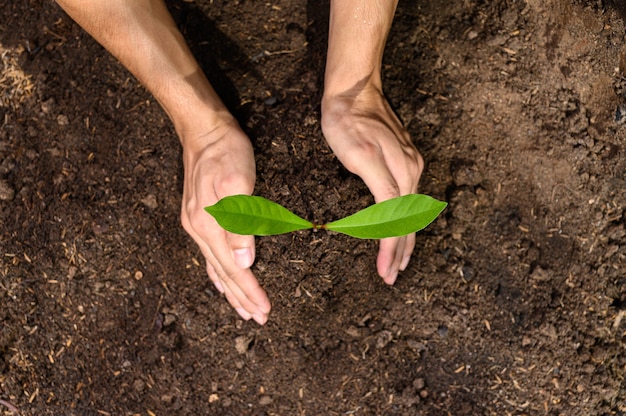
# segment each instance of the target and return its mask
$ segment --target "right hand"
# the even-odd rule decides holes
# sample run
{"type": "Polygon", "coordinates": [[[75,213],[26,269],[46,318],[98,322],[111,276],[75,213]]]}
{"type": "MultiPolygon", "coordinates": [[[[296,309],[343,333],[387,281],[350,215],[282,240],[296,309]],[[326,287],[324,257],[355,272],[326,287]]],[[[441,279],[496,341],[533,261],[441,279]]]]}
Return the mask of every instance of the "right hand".
{"type": "Polygon", "coordinates": [[[223,197],[239,194],[251,194],[254,188],[255,178],[255,165],[252,147],[248,138],[234,120],[223,124],[206,134],[191,139],[183,137],[184,185],[181,218],[183,227],[198,245],[206,260],[207,273],[218,290],[223,293],[241,317],[247,320],[252,319],[262,325],[267,321],[271,306],[266,293],[261,287],[250,269],[255,257],[255,249],[254,236],[248,236],[232,234],[221,228],[212,216],[205,211],[204,207],[214,204],[223,197]]]}
{"type": "MultiPolygon", "coordinates": [[[[328,143],[337,157],[349,171],[361,177],[372,193],[376,203],[403,195],[417,193],[418,182],[424,167],[423,158],[412,142],[409,134],[391,108],[383,94],[378,88],[367,86],[361,89],[355,89],[339,94],[326,94],[322,103],[322,128],[328,143]]],[[[380,240],[377,268],[379,274],[387,284],[393,285],[400,271],[406,270],[415,246],[415,232],[406,236],[390,238],[380,240]]]]}

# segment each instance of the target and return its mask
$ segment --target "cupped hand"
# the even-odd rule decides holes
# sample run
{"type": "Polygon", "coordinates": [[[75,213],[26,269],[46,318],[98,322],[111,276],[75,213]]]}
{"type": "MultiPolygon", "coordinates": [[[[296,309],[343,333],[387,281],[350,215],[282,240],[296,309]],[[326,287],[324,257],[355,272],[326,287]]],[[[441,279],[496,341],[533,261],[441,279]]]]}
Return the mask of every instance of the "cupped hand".
{"type": "Polygon", "coordinates": [[[242,318],[247,320],[252,319],[263,325],[267,320],[271,306],[266,293],[261,287],[250,269],[255,257],[254,237],[232,234],[221,228],[214,219],[203,208],[215,203],[223,197],[238,194],[251,194],[254,188],[255,178],[255,167],[253,151],[249,139],[236,123],[232,121],[221,125],[208,134],[193,138],[183,138],[184,186],[181,217],[183,227],[197,243],[206,260],[207,273],[219,291],[223,293],[242,318]]]}
{"type": "MultiPolygon", "coordinates": [[[[337,157],[349,171],[361,177],[372,193],[376,202],[412,193],[416,193],[419,179],[424,167],[424,163],[422,157],[413,144],[408,133],[389,105],[387,100],[379,89],[365,87],[358,90],[323,97],[322,105],[322,129],[328,143],[337,157]]],[[[377,271],[387,284],[393,284],[399,272],[407,267],[415,245],[415,233],[407,236],[381,239],[377,261],[377,271]]]]}

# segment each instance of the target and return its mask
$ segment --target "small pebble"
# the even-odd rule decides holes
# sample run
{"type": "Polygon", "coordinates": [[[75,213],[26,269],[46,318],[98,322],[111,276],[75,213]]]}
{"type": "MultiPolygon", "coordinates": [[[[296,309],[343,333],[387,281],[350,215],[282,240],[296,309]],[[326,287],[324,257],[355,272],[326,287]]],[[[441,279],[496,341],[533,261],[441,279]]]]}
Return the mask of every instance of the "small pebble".
{"type": "Polygon", "coordinates": [[[442,337],[446,337],[448,334],[448,329],[445,325],[441,325],[437,330],[438,334],[442,337]]]}
{"type": "Polygon", "coordinates": [[[265,395],[260,398],[259,403],[261,406],[265,406],[270,405],[273,401],[271,397],[267,395],[265,395]]]}
{"type": "Polygon", "coordinates": [[[415,340],[408,340],[407,343],[408,347],[420,354],[421,354],[428,349],[427,348],[425,344],[417,341],[415,340]]]}
{"type": "Polygon", "coordinates": [[[463,265],[461,269],[462,275],[465,280],[468,281],[472,280],[472,279],[474,275],[474,271],[472,267],[467,265],[463,265]]]}
{"type": "Polygon", "coordinates": [[[60,114],[61,115],[57,116],[57,121],[58,125],[62,126],[66,126],[69,125],[69,119],[66,115],[60,114]]]}
{"type": "Polygon", "coordinates": [[[615,114],[615,121],[618,125],[626,123],[626,104],[622,104],[617,107],[615,114]]]}
{"type": "Polygon", "coordinates": [[[151,209],[157,209],[158,207],[158,202],[155,195],[154,194],[150,194],[141,200],[142,204],[147,207],[151,209]]]}
{"type": "Polygon", "coordinates": [[[52,98],[49,99],[41,103],[41,109],[44,114],[49,114],[52,110],[54,103],[54,99],[52,98]]]}
{"type": "Polygon", "coordinates": [[[167,327],[168,326],[172,325],[176,320],[176,319],[175,315],[171,314],[166,314],[163,321],[163,326],[167,327]]]}
{"type": "Polygon", "coordinates": [[[413,381],[413,386],[416,390],[420,390],[424,389],[425,385],[425,383],[424,379],[420,378],[418,378],[413,381]]]}
{"type": "Polygon", "coordinates": [[[161,401],[164,403],[171,404],[173,401],[175,396],[171,393],[166,393],[161,396],[161,401]]]}
{"type": "MultiPolygon", "coordinates": [[[[10,157],[6,157],[0,164],[0,175],[5,175],[10,173],[16,168],[16,164],[15,160],[11,155],[10,157]]],[[[3,150],[2,147],[2,142],[0,142],[0,151],[3,150]]]]}
{"type": "Polygon", "coordinates": [[[11,201],[14,199],[15,195],[15,190],[9,185],[7,181],[3,180],[0,180],[0,200],[5,201],[11,201]]]}
{"type": "Polygon", "coordinates": [[[248,350],[251,342],[252,342],[253,338],[245,336],[240,336],[235,339],[235,348],[237,352],[241,355],[245,354],[248,350]]]}
{"type": "Polygon", "coordinates": [[[376,347],[377,349],[381,349],[388,345],[393,339],[393,335],[391,331],[385,330],[383,330],[378,333],[376,341],[376,347]]]}
{"type": "Polygon", "coordinates": [[[140,379],[136,379],[133,383],[133,387],[135,391],[140,392],[142,392],[145,388],[146,385],[144,381],[140,379]]]}

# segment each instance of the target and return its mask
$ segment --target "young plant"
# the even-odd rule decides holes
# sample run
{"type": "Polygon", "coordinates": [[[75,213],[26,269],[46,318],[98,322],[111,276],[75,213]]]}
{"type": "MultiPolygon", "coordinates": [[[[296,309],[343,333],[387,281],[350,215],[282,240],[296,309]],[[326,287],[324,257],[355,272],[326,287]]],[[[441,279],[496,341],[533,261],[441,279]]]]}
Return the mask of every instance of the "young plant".
{"type": "Polygon", "coordinates": [[[380,239],[407,235],[421,230],[431,223],[443,210],[448,204],[426,195],[416,194],[409,194],[372,205],[354,214],[339,220],[320,225],[315,224],[298,216],[277,203],[258,196],[236,195],[223,198],[213,205],[204,209],[213,216],[222,228],[236,234],[263,236],[281,234],[304,229],[325,229],[364,239],[380,239]]]}

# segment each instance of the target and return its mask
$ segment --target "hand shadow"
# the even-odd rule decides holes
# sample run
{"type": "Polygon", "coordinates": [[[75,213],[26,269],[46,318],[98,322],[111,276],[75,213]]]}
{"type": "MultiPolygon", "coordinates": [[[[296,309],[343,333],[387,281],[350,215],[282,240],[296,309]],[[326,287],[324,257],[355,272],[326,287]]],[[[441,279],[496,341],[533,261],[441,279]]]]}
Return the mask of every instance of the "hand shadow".
{"type": "MultiPolygon", "coordinates": [[[[242,105],[240,94],[227,73],[238,73],[245,74],[263,82],[263,78],[250,59],[240,47],[218,28],[215,22],[208,17],[204,11],[194,4],[180,0],[165,0],[167,6],[195,58],[209,81],[229,110],[242,126],[246,125],[245,121],[249,119],[252,112],[251,103],[242,105]]],[[[253,138],[252,132],[247,132],[253,138]]]]}

